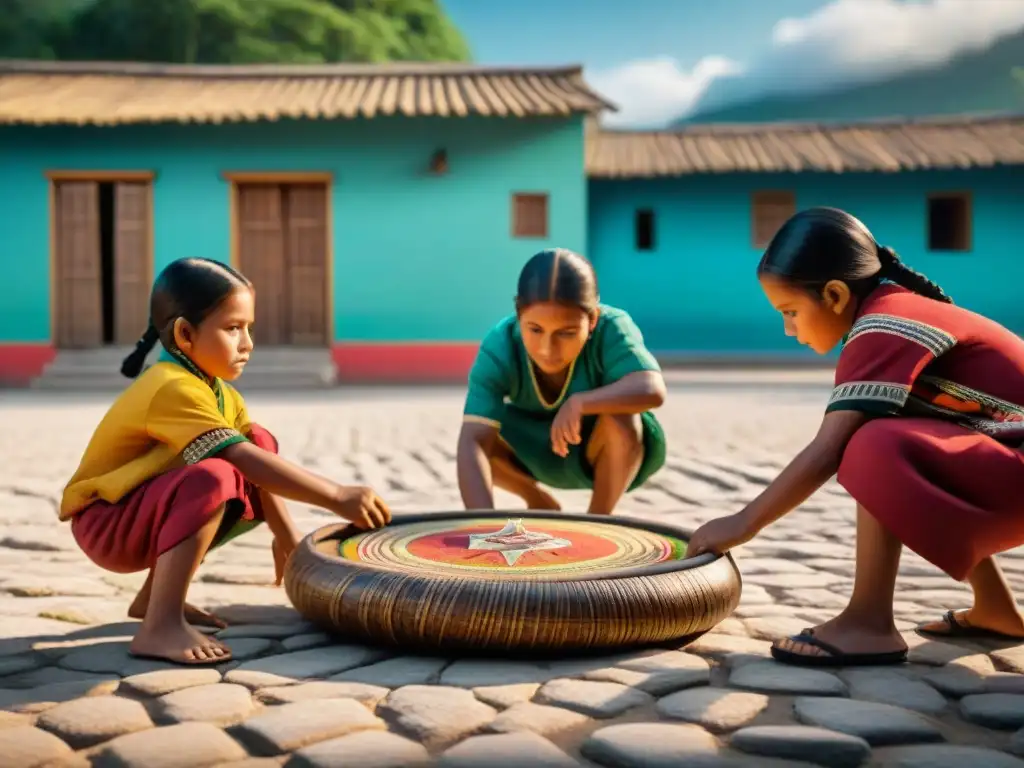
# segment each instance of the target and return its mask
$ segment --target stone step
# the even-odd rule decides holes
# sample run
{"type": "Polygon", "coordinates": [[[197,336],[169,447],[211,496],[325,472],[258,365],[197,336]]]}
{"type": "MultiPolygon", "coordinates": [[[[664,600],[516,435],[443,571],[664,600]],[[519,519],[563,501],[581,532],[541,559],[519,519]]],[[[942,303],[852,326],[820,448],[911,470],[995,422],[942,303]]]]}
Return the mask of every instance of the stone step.
{"type": "MultiPolygon", "coordinates": [[[[239,390],[279,390],[316,389],[333,386],[336,379],[336,372],[328,349],[301,348],[267,348],[254,358],[237,384],[239,390]]],[[[72,391],[79,390],[116,392],[124,389],[130,381],[120,374],[121,361],[130,352],[130,348],[108,347],[94,350],[62,350],[32,386],[38,389],[72,391]]],[[[157,361],[158,354],[155,350],[146,360],[151,365],[157,361]]]]}

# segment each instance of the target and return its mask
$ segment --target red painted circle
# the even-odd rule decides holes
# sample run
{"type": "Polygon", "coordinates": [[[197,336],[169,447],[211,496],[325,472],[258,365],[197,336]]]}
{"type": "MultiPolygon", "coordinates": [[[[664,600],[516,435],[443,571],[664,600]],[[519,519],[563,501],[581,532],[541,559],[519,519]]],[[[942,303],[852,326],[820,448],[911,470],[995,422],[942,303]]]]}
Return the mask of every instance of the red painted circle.
{"type": "MultiPolygon", "coordinates": [[[[495,534],[494,526],[475,526],[449,531],[444,531],[422,536],[411,541],[406,546],[408,553],[415,557],[443,564],[487,568],[507,568],[508,564],[500,551],[481,549],[469,549],[471,534],[495,534]]],[[[569,545],[553,549],[542,549],[523,552],[515,563],[515,569],[556,565],[569,566],[610,556],[619,551],[619,545],[612,539],[576,530],[569,531],[540,525],[531,520],[530,531],[569,541],[569,545]]]]}

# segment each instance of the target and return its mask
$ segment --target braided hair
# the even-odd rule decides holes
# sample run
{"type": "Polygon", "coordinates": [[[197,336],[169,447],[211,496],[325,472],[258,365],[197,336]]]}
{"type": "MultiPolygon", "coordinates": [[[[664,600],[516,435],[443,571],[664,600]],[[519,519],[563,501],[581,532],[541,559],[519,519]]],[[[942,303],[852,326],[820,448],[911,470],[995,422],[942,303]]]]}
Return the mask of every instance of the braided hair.
{"type": "Polygon", "coordinates": [[[146,358],[159,340],[168,351],[174,349],[174,327],[178,318],[182,318],[193,326],[197,326],[207,317],[232,293],[240,288],[252,288],[252,284],[245,276],[229,265],[206,258],[185,258],[174,261],[161,271],[154,283],[150,301],[150,322],[134,349],[122,362],[121,373],[128,378],[136,378],[142,371],[146,358]]]}
{"type": "Polygon", "coordinates": [[[783,225],[773,238],[758,264],[758,275],[771,275],[802,286],[820,295],[829,281],[839,280],[847,284],[855,297],[862,298],[880,285],[882,281],[890,281],[927,298],[946,303],[953,301],[938,284],[904,264],[893,249],[879,245],[865,225],[853,215],[835,208],[817,207],[798,212],[783,225]]]}
{"type": "Polygon", "coordinates": [[[907,266],[893,249],[886,246],[878,246],[877,255],[881,265],[879,276],[883,279],[888,280],[920,295],[945,303],[953,303],[951,299],[939,285],[923,274],[907,266]]]}

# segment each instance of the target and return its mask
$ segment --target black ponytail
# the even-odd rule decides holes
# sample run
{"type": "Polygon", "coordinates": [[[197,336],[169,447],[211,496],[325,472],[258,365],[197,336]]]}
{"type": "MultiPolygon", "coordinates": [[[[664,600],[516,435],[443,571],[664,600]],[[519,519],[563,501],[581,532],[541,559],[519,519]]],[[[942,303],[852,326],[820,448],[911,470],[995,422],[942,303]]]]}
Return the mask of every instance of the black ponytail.
{"type": "Polygon", "coordinates": [[[137,378],[142,371],[146,358],[159,340],[159,332],[151,322],[143,335],[137,342],[134,349],[122,362],[121,374],[129,378],[137,378]]]}
{"type": "Polygon", "coordinates": [[[883,246],[878,246],[878,257],[881,264],[880,277],[895,283],[915,293],[941,302],[953,304],[952,300],[938,284],[928,278],[923,274],[907,266],[893,249],[883,246]]]}
{"type": "Polygon", "coordinates": [[[880,246],[865,225],[853,215],[835,208],[817,207],[798,212],[786,222],[772,239],[758,266],[758,275],[772,275],[801,286],[818,295],[831,280],[839,280],[847,284],[855,297],[862,298],[879,286],[882,280],[888,280],[927,298],[951,304],[953,300],[933,281],[905,265],[891,248],[880,246]]]}
{"type": "Polygon", "coordinates": [[[141,372],[147,356],[159,340],[170,353],[175,349],[174,330],[177,319],[181,318],[193,326],[197,326],[231,294],[241,288],[252,289],[252,283],[237,270],[227,264],[204,258],[183,258],[171,263],[161,271],[154,284],[150,300],[150,324],[131,353],[123,361],[120,373],[129,378],[136,378],[141,372]]]}

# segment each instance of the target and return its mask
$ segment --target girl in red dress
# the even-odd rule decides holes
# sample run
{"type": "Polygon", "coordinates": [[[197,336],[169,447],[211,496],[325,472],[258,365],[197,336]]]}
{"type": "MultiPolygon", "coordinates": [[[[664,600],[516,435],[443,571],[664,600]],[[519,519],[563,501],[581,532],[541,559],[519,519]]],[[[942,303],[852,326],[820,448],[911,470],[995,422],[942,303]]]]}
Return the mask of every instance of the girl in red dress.
{"type": "Polygon", "coordinates": [[[688,554],[725,551],[743,543],[807,499],[833,475],[857,502],[856,577],[849,605],[831,621],[774,644],[772,652],[777,661],[816,666],[900,663],[906,659],[907,645],[895,626],[892,605],[901,549],[904,545],[974,590],[973,606],[966,610],[949,610],[942,619],[917,628],[930,635],[1024,638],[1024,619],[993,555],[1024,544],[1024,341],[995,322],[955,305],[937,284],[903,264],[891,249],[879,245],[861,221],[838,209],[816,208],[797,213],[777,232],[758,266],[759,279],[768,301],[782,314],[785,332],[822,355],[842,343],[833,390],[818,434],[766,490],[739,513],[709,521],[693,534],[688,554]]]}

